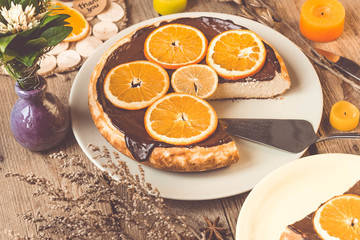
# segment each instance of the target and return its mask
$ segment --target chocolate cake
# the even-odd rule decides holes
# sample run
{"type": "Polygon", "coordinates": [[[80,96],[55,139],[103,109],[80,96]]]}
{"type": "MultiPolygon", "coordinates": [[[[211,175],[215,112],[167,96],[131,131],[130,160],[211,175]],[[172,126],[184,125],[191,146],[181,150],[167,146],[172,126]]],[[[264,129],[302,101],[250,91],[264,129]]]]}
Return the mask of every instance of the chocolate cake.
{"type": "MultiPolygon", "coordinates": [[[[236,24],[229,20],[225,20],[209,17],[202,17],[192,18],[188,17],[169,20],[156,23],[139,29],[121,39],[106,51],[95,68],[92,75],[89,86],[89,106],[92,117],[97,127],[101,133],[114,147],[127,156],[140,162],[153,167],[171,171],[186,172],[202,171],[220,168],[231,165],[239,160],[239,155],[233,139],[224,131],[220,124],[214,134],[207,139],[197,144],[182,146],[177,146],[156,141],[149,136],[146,131],[143,123],[144,119],[145,109],[141,110],[127,110],[118,108],[112,105],[105,97],[103,91],[103,82],[108,72],[117,65],[137,60],[146,60],[143,51],[144,42],[147,36],[156,28],[165,24],[174,23],[179,23],[192,26],[197,28],[204,33],[209,41],[218,34],[224,31],[234,29],[243,29],[244,27],[236,24]]],[[[251,82],[270,82],[280,74],[287,76],[287,72],[282,60],[278,58],[278,54],[269,44],[265,43],[267,51],[267,58],[265,66],[257,73],[251,77],[251,82]]],[[[219,78],[219,84],[225,83],[229,83],[229,80],[219,78]]],[[[232,82],[239,82],[246,83],[250,79],[240,79],[232,82]]],[[[168,70],[169,76],[172,74],[173,70],[168,70]]],[[[218,97],[222,99],[228,97],[218,97]]]]}
{"type": "MultiPolygon", "coordinates": [[[[318,235],[313,226],[313,219],[315,212],[316,211],[314,211],[302,219],[294,223],[287,226],[287,227],[282,234],[280,238],[280,240],[322,240],[322,238],[318,235]]],[[[360,197],[360,181],[356,183],[347,191],[343,194],[350,194],[359,195],[360,197]]]]}

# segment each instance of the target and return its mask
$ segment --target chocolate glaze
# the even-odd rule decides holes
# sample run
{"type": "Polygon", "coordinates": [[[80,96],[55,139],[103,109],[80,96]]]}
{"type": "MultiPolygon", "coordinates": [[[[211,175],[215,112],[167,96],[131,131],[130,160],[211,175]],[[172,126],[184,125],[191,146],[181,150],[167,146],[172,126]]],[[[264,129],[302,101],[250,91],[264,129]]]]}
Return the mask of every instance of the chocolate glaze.
{"type": "MultiPolygon", "coordinates": [[[[291,230],[299,234],[303,237],[304,240],[322,240],[316,232],[314,228],[313,227],[313,219],[315,212],[311,213],[301,220],[294,223],[288,226],[291,230]]],[[[343,194],[349,194],[360,195],[360,181],[359,181],[346,192],[343,194]]]]}
{"type": "MultiPolygon", "coordinates": [[[[109,117],[115,127],[125,135],[126,144],[133,156],[138,161],[146,161],[155,147],[174,147],[174,145],[156,141],[149,136],[146,131],[143,122],[145,110],[127,110],[118,108],[112,105],[105,97],[103,93],[103,81],[109,71],[116,66],[121,64],[137,60],[146,60],[143,51],[143,46],[146,38],[156,27],[152,25],[137,30],[131,37],[132,40],[120,46],[109,56],[105,65],[101,72],[96,84],[99,102],[102,106],[104,111],[109,117]]],[[[209,17],[200,17],[198,18],[181,18],[173,20],[169,22],[162,22],[160,26],[170,23],[179,23],[193,26],[202,31],[209,41],[218,34],[224,31],[234,29],[246,29],[236,24],[229,20],[225,20],[209,17]]],[[[246,81],[250,80],[263,81],[270,80],[274,78],[276,72],[280,72],[280,66],[278,61],[272,48],[265,44],[267,52],[267,60],[262,69],[250,79],[241,79],[236,81],[246,81]]],[[[212,136],[200,143],[197,143],[196,146],[208,147],[220,145],[232,141],[219,124],[218,128],[212,136]]],[[[220,77],[219,82],[233,81],[235,80],[226,80],[220,77]]],[[[188,145],[183,147],[191,148],[196,145],[188,145]]],[[[168,70],[170,77],[173,71],[168,70]]],[[[206,63],[204,59],[202,63],[206,63]]]]}

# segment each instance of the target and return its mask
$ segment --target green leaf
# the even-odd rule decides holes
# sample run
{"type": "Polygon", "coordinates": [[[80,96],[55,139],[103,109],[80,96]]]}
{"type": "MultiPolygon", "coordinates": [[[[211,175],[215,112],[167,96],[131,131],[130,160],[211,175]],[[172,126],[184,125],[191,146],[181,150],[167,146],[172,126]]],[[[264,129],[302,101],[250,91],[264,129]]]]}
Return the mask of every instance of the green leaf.
{"type": "Polygon", "coordinates": [[[17,52],[16,52],[13,50],[9,48],[8,50],[7,48],[7,51],[3,53],[3,58],[5,62],[8,62],[14,59],[18,56],[17,52]]]}
{"type": "Polygon", "coordinates": [[[13,34],[15,35],[11,35],[3,37],[0,38],[0,50],[3,54],[5,52],[8,46],[12,41],[14,39],[17,37],[17,34],[13,34]]]}
{"type": "Polygon", "coordinates": [[[56,26],[58,27],[53,27],[46,30],[39,36],[46,39],[47,39],[47,46],[51,47],[56,45],[66,38],[71,32],[72,30],[72,28],[67,26],[56,26]]]}
{"type": "Polygon", "coordinates": [[[41,28],[47,26],[59,26],[68,24],[65,20],[71,16],[64,14],[49,15],[49,13],[48,12],[43,18],[39,26],[41,28]]]}
{"type": "Polygon", "coordinates": [[[46,15],[42,21],[39,26],[42,32],[39,36],[46,38],[48,41],[49,46],[54,46],[60,42],[64,39],[71,33],[72,29],[72,27],[63,25],[69,24],[64,20],[70,17],[69,15],[63,14],[59,14],[57,15],[46,15]]]}
{"type": "Polygon", "coordinates": [[[41,38],[33,39],[25,43],[24,48],[27,49],[42,50],[40,49],[44,48],[48,46],[48,41],[43,37],[39,37],[41,38]]]}
{"type": "Polygon", "coordinates": [[[37,61],[38,61],[39,57],[43,54],[38,51],[31,51],[33,52],[28,52],[26,55],[22,56],[18,56],[16,59],[20,62],[24,64],[25,66],[30,67],[34,65],[37,61]]]}
{"type": "Polygon", "coordinates": [[[20,38],[24,38],[24,39],[28,37],[35,32],[39,30],[39,27],[36,27],[32,28],[28,30],[17,33],[19,39],[20,38]]]}

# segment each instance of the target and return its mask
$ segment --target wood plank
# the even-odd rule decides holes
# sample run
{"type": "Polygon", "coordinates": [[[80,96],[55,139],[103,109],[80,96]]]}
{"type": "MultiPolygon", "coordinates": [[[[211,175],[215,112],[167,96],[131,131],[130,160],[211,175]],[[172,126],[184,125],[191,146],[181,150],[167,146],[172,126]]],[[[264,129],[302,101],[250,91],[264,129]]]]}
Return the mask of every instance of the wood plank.
{"type": "MultiPolygon", "coordinates": [[[[56,148],[42,153],[32,152],[20,146],[12,136],[9,123],[11,109],[17,98],[15,93],[13,80],[5,76],[0,76],[2,83],[0,94],[2,118],[0,118],[0,126],[1,130],[0,141],[0,188],[2,192],[0,196],[0,239],[9,239],[4,233],[4,229],[11,229],[22,235],[30,235],[36,233],[35,227],[23,221],[19,215],[29,211],[35,213],[39,210],[43,212],[48,212],[53,203],[44,197],[38,202],[31,196],[35,188],[18,181],[14,178],[5,178],[4,175],[9,172],[26,174],[31,173],[45,177],[59,187],[64,181],[58,176],[62,171],[59,167],[59,162],[49,158],[48,154],[62,150],[70,154],[79,154],[82,158],[86,159],[71,131],[64,142],[56,148]]],[[[212,220],[219,216],[222,225],[230,230],[230,234],[226,239],[235,239],[236,221],[248,193],[244,193],[234,196],[215,200],[199,201],[189,201],[165,200],[168,207],[180,215],[188,215],[188,220],[196,229],[205,226],[204,215],[212,220]]],[[[328,120],[331,106],[338,100],[348,100],[360,108],[360,93],[349,85],[320,67],[315,66],[322,85],[324,97],[323,115],[319,131],[320,135],[338,132],[330,124],[328,120]]],[[[346,19],[344,32],[338,40],[328,43],[317,43],[311,42],[312,45],[333,51],[348,57],[360,63],[359,39],[360,25],[360,17],[357,10],[360,9],[360,1],[354,0],[341,0],[346,9],[346,19]]],[[[337,152],[360,155],[359,144],[357,140],[333,140],[316,144],[304,155],[337,152]]],[[[216,0],[198,0],[189,2],[186,12],[218,12],[239,15],[241,6],[234,3],[220,2],[216,0]]],[[[129,25],[159,16],[152,8],[152,1],[132,0],[126,2],[128,9],[129,25]]],[[[70,73],[59,77],[48,78],[48,90],[60,98],[67,105],[70,92],[76,73],[70,73]]],[[[288,0],[276,1],[278,12],[293,28],[298,29],[298,22],[301,6],[304,1],[288,0]]],[[[134,239],[142,239],[144,234],[141,230],[135,228],[131,225],[127,225],[127,231],[134,236],[134,239]]],[[[288,35],[300,46],[301,42],[294,39],[295,34],[282,29],[283,33],[288,35]]],[[[98,207],[102,211],[111,211],[111,206],[103,205],[98,207]]],[[[68,189],[75,194],[80,194],[77,188],[68,189]]],[[[88,170],[93,166],[91,162],[87,161],[88,170]]],[[[360,125],[355,130],[360,132],[360,125]]]]}

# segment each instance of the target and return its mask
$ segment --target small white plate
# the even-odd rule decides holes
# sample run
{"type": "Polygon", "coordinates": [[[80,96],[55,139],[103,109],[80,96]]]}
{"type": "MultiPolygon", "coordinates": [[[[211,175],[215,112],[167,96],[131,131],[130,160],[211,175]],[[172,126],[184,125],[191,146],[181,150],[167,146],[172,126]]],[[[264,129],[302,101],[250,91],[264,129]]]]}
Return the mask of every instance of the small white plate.
{"type": "MultiPolygon", "coordinates": [[[[284,36],[270,28],[248,19],[232,15],[216,13],[202,12],[198,13],[184,13],[159,17],[136,24],[120,32],[102,45],[98,49],[83,65],[75,79],[71,90],[69,102],[71,113],[73,131],[76,139],[84,152],[99,168],[103,169],[98,160],[92,159],[92,154],[87,147],[89,143],[108,147],[111,152],[116,151],[101,135],[92,120],[88,107],[88,86],[91,73],[104,52],[109,48],[119,39],[141,27],[166,19],[185,17],[198,17],[205,16],[231,20],[237,24],[244,26],[256,32],[274,47],[283,58],[288,69],[292,84],[291,89],[283,96],[276,99],[257,100],[259,99],[231,101],[216,101],[211,103],[220,118],[281,118],[304,119],[309,121],[317,132],[321,120],[323,103],[321,86],[317,74],[309,60],[297,46],[284,36]]],[[[162,171],[145,166],[143,167],[146,173],[146,180],[158,188],[163,198],[183,200],[200,200],[220,198],[242,193],[251,189],[267,174],[276,168],[288,162],[299,158],[303,153],[294,154],[253,143],[239,139],[235,139],[240,153],[240,161],[227,168],[200,173],[175,173],[162,171]]],[[[126,161],[130,169],[137,169],[137,163],[121,154],[121,160],[126,161]]]]}
{"type": "Polygon", "coordinates": [[[344,193],[358,181],[360,180],[360,156],[348,154],[324,154],[314,155],[302,158],[287,164],[273,171],[259,182],[250,193],[246,199],[241,209],[237,223],[236,232],[236,240],[278,240],[286,226],[300,220],[318,208],[320,204],[333,197],[344,193]]]}

